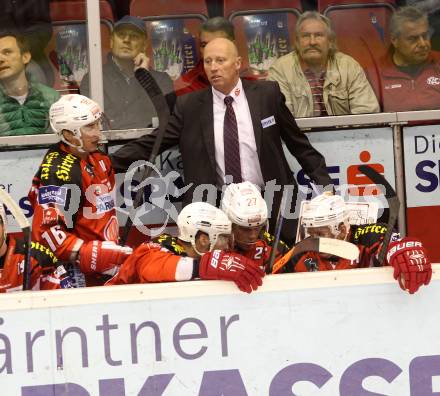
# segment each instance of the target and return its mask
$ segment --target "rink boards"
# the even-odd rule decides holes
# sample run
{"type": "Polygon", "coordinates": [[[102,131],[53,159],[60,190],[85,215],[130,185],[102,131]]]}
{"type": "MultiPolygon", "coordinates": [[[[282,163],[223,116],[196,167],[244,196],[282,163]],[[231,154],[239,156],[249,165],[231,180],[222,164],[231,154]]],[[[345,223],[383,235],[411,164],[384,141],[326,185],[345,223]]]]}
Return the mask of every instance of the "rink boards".
{"type": "Polygon", "coordinates": [[[269,396],[298,395],[362,395],[367,391],[388,395],[430,395],[440,391],[440,343],[438,335],[438,307],[436,302],[440,300],[440,264],[436,264],[432,283],[412,296],[400,290],[389,268],[268,276],[259,290],[250,295],[239,292],[233,283],[209,281],[120,286],[44,292],[25,292],[4,295],[0,300],[0,375],[1,393],[7,395],[39,396],[72,395],[76,396],[181,395],[269,396]]]}
{"type": "MultiPolygon", "coordinates": [[[[420,238],[428,249],[433,260],[440,261],[440,247],[437,242],[437,230],[440,217],[440,164],[439,160],[440,144],[440,130],[437,125],[403,127],[404,177],[406,202],[406,219],[408,235],[420,238]]],[[[394,161],[392,128],[379,128],[346,129],[339,131],[312,132],[307,134],[311,142],[325,157],[329,174],[337,189],[343,194],[347,192],[347,185],[357,186],[365,184],[365,178],[357,171],[358,165],[369,164],[385,176],[394,187],[396,175],[394,161]]],[[[5,151],[1,153],[0,164],[0,186],[13,196],[28,218],[32,217],[33,212],[27,197],[32,178],[47,149],[30,149],[15,151],[5,151]]],[[[179,179],[182,169],[182,160],[177,150],[170,150],[160,155],[155,164],[162,175],[161,187],[165,185],[170,196],[177,196],[179,192],[172,184],[179,179]]],[[[152,208],[146,216],[144,224],[154,225],[155,232],[160,233],[163,223],[175,224],[174,218],[159,208],[152,208]]],[[[308,188],[309,180],[298,163],[286,150],[286,156],[300,188],[308,188]]],[[[117,212],[120,224],[125,224],[126,218],[121,186],[123,179],[121,174],[117,179],[117,212]]],[[[18,227],[9,215],[10,232],[19,232],[18,227]]],[[[180,203],[174,200],[171,204],[176,207],[175,214],[180,208],[180,203]]],[[[350,200],[358,199],[348,191],[350,200]]],[[[109,151],[114,151],[117,146],[112,146],[109,151]]]]}

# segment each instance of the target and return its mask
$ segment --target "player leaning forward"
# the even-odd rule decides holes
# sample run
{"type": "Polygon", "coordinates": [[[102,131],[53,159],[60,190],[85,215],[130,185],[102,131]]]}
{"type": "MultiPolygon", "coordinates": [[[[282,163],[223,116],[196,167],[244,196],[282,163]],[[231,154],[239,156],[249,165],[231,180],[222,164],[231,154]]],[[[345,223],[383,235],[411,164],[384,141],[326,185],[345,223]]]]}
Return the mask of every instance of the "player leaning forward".
{"type": "Polygon", "coordinates": [[[237,253],[229,251],[232,247],[231,232],[231,222],[223,211],[207,203],[198,202],[187,205],[179,214],[177,219],[178,233],[178,238],[165,234],[161,235],[155,242],[144,243],[134,250],[133,254],[122,264],[118,273],[106,285],[137,283],[183,281],[197,278],[211,280],[225,280],[235,282],[239,289],[249,293],[261,285],[264,272],[260,269],[257,261],[252,260],[237,253]]]}
{"type": "MultiPolygon", "coordinates": [[[[264,269],[268,263],[270,258],[274,237],[267,232],[268,224],[268,210],[267,205],[257,186],[248,181],[240,183],[231,183],[226,188],[221,203],[221,208],[225,212],[232,223],[232,231],[234,238],[234,251],[255,261],[264,269]]],[[[288,252],[289,248],[281,239],[278,244],[275,256],[275,260],[288,252]]]]}
{"type": "Polygon", "coordinates": [[[381,249],[386,249],[386,263],[394,268],[394,278],[398,280],[401,288],[412,294],[418,290],[423,284],[427,285],[430,281],[432,273],[431,264],[426,251],[421,242],[414,238],[407,237],[400,239],[398,234],[393,234],[391,243],[387,246],[382,245],[387,225],[377,223],[357,226],[349,224],[349,209],[342,197],[321,195],[305,203],[300,219],[300,239],[308,237],[323,237],[344,240],[357,245],[359,252],[359,258],[353,261],[315,252],[308,252],[294,257],[283,267],[275,272],[298,272],[332,270],[373,267],[383,265],[378,260],[381,249]]]}
{"type": "Polygon", "coordinates": [[[86,275],[87,285],[102,284],[101,274],[113,275],[118,267],[131,252],[131,248],[118,246],[119,230],[114,203],[115,178],[109,157],[97,149],[102,136],[101,129],[102,112],[98,104],[84,96],[75,94],[63,96],[50,107],[49,115],[52,128],[60,137],[60,142],[49,148],[33,179],[29,197],[34,210],[32,229],[33,239],[52,249],[60,260],[78,264],[80,271],[86,275]]]}

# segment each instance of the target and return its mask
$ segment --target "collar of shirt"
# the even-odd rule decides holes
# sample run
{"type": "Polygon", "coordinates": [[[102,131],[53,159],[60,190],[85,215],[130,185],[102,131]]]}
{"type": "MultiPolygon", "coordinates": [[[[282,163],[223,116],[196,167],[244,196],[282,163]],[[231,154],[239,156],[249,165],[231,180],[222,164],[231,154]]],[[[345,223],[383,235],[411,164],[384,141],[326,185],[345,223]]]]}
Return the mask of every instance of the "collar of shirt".
{"type": "Polygon", "coordinates": [[[21,105],[23,105],[25,103],[28,96],[28,94],[23,95],[18,96],[10,95],[10,97],[14,99],[21,105]]]}
{"type": "Polygon", "coordinates": [[[310,68],[307,68],[303,69],[304,74],[308,80],[314,79],[317,80],[321,79],[325,79],[326,74],[326,70],[324,69],[317,73],[311,69],[310,68]]]}
{"type": "Polygon", "coordinates": [[[239,103],[240,102],[244,100],[244,97],[242,83],[241,79],[239,79],[237,83],[233,89],[232,89],[228,95],[226,95],[212,87],[213,97],[214,104],[221,104],[225,109],[226,105],[224,102],[224,98],[227,96],[232,96],[235,102],[239,103]]]}
{"type": "MultiPolygon", "coordinates": [[[[243,180],[247,180],[259,186],[263,186],[264,182],[258,157],[256,154],[257,150],[251,114],[248,102],[242,85],[242,81],[239,79],[236,85],[228,94],[234,98],[232,104],[236,116],[240,149],[240,158],[243,180]]],[[[224,121],[226,109],[224,98],[228,96],[212,88],[213,98],[214,133],[216,166],[218,186],[221,186],[225,181],[224,146],[223,133],[224,135],[224,121]]]]}
{"type": "Polygon", "coordinates": [[[113,56],[111,56],[112,61],[116,68],[121,74],[123,76],[127,83],[131,83],[130,82],[134,77],[134,72],[133,75],[127,75],[125,71],[121,68],[113,56]]]}

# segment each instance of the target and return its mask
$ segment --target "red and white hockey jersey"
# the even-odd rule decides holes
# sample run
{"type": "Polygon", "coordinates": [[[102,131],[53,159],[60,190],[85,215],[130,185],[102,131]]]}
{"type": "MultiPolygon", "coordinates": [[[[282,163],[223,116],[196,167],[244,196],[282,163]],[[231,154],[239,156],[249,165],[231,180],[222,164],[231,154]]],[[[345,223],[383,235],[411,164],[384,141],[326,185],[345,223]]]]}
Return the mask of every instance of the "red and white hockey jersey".
{"type": "MultiPolygon", "coordinates": [[[[63,281],[67,276],[65,269],[59,262],[56,256],[51,250],[37,242],[32,242],[30,253],[31,279],[31,288],[34,290],[42,290],[57,289],[64,286],[63,281]]],[[[7,241],[8,247],[6,254],[0,258],[0,292],[22,291],[25,254],[24,245],[24,241],[8,237],[7,241]]],[[[69,282],[66,287],[71,287],[69,282]]]]}
{"type": "MultiPolygon", "coordinates": [[[[266,265],[269,261],[272,249],[271,245],[273,244],[274,237],[270,234],[268,232],[264,232],[260,239],[248,250],[244,250],[236,248],[235,251],[240,254],[244,256],[257,262],[260,268],[264,269],[266,265]]],[[[277,252],[275,256],[275,261],[289,251],[289,247],[282,241],[280,240],[278,245],[277,252]]]]}
{"type": "MultiPolygon", "coordinates": [[[[198,268],[198,260],[187,256],[184,247],[180,244],[178,239],[164,233],[152,242],[143,244],[136,248],[133,253],[122,265],[118,272],[106,285],[158,282],[181,281],[193,279],[199,277],[198,268]]],[[[264,239],[260,240],[250,249],[246,251],[236,251],[239,253],[257,262],[262,269],[269,259],[271,250],[269,244],[271,236],[265,232],[264,239]]],[[[280,246],[279,255],[284,254],[290,249],[281,241],[280,246]]]]}
{"type": "Polygon", "coordinates": [[[134,250],[132,255],[126,259],[115,276],[106,283],[106,285],[159,282],[181,281],[188,280],[198,276],[198,271],[197,260],[187,256],[184,248],[177,239],[164,233],[153,242],[142,244],[134,250]]]}
{"type": "MultiPolygon", "coordinates": [[[[346,259],[335,257],[328,258],[322,257],[318,252],[309,252],[295,256],[287,263],[279,273],[288,272],[309,272],[331,270],[338,270],[358,268],[366,268],[378,265],[377,257],[382,247],[382,243],[384,235],[387,229],[386,224],[373,224],[358,226],[352,226],[350,230],[348,241],[356,245],[359,249],[359,255],[358,259],[351,261],[346,259]]],[[[397,233],[392,236],[393,240],[399,239],[399,235],[397,233]]]]}
{"type": "Polygon", "coordinates": [[[48,150],[33,180],[29,198],[34,210],[32,229],[32,239],[52,249],[60,260],[68,261],[75,257],[82,243],[94,240],[118,241],[119,229],[115,208],[114,188],[115,184],[114,173],[109,157],[105,154],[98,152],[90,154],[84,159],[73,155],[65,144],[59,142],[48,150]]]}

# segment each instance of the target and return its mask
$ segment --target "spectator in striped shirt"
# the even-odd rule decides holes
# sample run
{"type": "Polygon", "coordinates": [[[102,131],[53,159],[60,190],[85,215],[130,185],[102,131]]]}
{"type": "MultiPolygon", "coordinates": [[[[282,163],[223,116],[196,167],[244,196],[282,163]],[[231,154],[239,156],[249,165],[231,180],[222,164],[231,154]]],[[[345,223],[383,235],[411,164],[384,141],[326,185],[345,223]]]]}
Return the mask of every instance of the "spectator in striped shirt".
{"type": "Polygon", "coordinates": [[[282,92],[286,98],[286,105],[295,117],[306,117],[368,113],[380,112],[378,101],[362,67],[351,57],[337,50],[335,34],[328,18],[314,11],[309,11],[302,14],[298,19],[296,26],[296,49],[274,62],[269,71],[269,78],[279,83],[282,92]]]}

